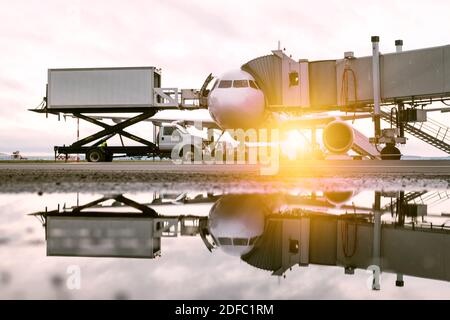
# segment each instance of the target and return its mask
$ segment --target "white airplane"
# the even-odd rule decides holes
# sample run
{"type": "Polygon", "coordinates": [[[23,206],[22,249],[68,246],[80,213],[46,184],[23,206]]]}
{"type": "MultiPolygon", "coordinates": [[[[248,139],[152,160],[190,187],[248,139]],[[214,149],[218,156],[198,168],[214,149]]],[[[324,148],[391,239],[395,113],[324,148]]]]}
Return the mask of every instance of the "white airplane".
{"type": "Polygon", "coordinates": [[[271,194],[267,195],[255,194],[226,194],[219,198],[210,209],[208,221],[208,231],[214,241],[207,246],[208,250],[218,248],[228,254],[236,256],[241,256],[249,252],[253,249],[255,242],[265,231],[265,219],[272,214],[278,214],[282,212],[289,212],[294,209],[298,209],[312,213],[330,216],[339,215],[356,212],[369,215],[374,209],[362,206],[357,206],[351,201],[359,192],[351,191],[329,191],[322,194],[289,195],[287,194],[271,194]]]}

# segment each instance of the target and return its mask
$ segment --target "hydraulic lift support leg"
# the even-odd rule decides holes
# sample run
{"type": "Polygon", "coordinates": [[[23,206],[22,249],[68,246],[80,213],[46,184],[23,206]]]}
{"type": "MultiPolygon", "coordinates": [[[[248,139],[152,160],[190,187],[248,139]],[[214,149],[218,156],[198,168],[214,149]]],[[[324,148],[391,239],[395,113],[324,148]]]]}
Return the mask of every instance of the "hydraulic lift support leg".
{"type": "Polygon", "coordinates": [[[71,145],[73,147],[80,147],[86,144],[104,137],[109,138],[116,134],[119,134],[133,140],[151,147],[153,146],[156,147],[153,143],[145,139],[139,137],[128,132],[124,131],[125,128],[147,119],[154,115],[154,112],[147,112],[128,119],[122,122],[115,125],[111,126],[102,122],[79,113],[74,113],[74,116],[82,119],[104,128],[104,130],[97,132],[97,133],[80,140],[76,142],[71,145]]]}
{"type": "Polygon", "coordinates": [[[372,48],[372,70],[373,92],[374,107],[373,114],[373,119],[375,127],[375,138],[379,138],[381,135],[381,126],[380,121],[381,115],[380,117],[381,112],[380,107],[380,74],[379,59],[380,61],[379,54],[379,36],[371,36],[372,48]]]}
{"type": "Polygon", "coordinates": [[[77,206],[73,211],[73,213],[79,214],[82,210],[94,207],[99,204],[105,201],[112,199],[119,202],[139,210],[139,211],[150,216],[156,217],[159,215],[153,209],[145,205],[141,204],[122,195],[114,195],[110,196],[105,196],[101,198],[88,203],[81,206],[77,206]]]}

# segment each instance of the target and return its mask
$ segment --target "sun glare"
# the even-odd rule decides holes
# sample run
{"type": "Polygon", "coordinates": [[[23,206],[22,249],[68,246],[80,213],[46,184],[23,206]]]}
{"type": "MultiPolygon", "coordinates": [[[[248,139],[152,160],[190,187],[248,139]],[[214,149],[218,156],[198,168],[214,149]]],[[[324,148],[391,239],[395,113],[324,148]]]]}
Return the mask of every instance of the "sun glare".
{"type": "Polygon", "coordinates": [[[298,130],[293,130],[287,131],[287,137],[282,143],[281,148],[283,153],[287,155],[291,159],[295,159],[296,156],[307,151],[308,145],[309,144],[305,136],[298,130]]]}

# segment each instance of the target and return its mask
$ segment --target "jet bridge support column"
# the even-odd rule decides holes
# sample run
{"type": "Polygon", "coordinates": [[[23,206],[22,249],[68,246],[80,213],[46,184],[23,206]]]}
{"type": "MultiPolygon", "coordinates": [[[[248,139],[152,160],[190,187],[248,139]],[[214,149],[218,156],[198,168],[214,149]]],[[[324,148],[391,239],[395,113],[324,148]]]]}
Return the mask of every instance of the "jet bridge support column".
{"type": "Polygon", "coordinates": [[[381,192],[375,192],[374,215],[374,219],[373,242],[373,265],[377,266],[378,270],[374,269],[374,280],[372,286],[372,290],[380,290],[380,286],[381,262],[381,214],[382,216],[381,209],[381,192]]]}
{"type": "Polygon", "coordinates": [[[381,137],[381,130],[380,117],[381,113],[380,104],[380,81],[379,48],[379,36],[371,36],[372,48],[372,70],[373,92],[373,104],[374,108],[373,113],[373,118],[375,129],[375,138],[381,137]]]}
{"type": "MultiPolygon", "coordinates": [[[[397,115],[396,113],[397,119],[397,126],[399,129],[399,135],[402,139],[404,136],[404,119],[403,121],[402,116],[404,113],[404,106],[403,102],[399,102],[397,106],[397,115]]],[[[403,40],[395,40],[396,53],[400,53],[402,52],[403,40]]]]}
{"type": "Polygon", "coordinates": [[[398,53],[402,52],[403,40],[395,40],[396,52],[398,53]]]}
{"type": "Polygon", "coordinates": [[[403,118],[405,107],[404,109],[404,104],[405,103],[402,102],[398,103],[397,114],[397,126],[399,130],[399,137],[404,138],[405,136],[405,122],[403,118]]]}
{"type": "Polygon", "coordinates": [[[404,285],[404,281],[403,274],[399,273],[398,272],[395,284],[398,287],[403,287],[404,285]]]}

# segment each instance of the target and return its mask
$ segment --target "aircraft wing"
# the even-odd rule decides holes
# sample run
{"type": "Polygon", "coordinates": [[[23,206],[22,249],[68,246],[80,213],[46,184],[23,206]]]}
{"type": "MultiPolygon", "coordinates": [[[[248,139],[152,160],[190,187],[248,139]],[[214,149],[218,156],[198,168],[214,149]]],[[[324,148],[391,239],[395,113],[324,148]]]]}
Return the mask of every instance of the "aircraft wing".
{"type": "MultiPolygon", "coordinates": [[[[284,118],[280,117],[273,117],[268,123],[270,127],[279,127],[285,129],[297,129],[302,128],[306,129],[313,128],[320,128],[325,126],[332,121],[339,120],[346,121],[367,118],[371,118],[371,114],[352,115],[336,115],[322,114],[297,117],[288,117],[284,118]]],[[[183,126],[194,126],[198,123],[202,128],[215,129],[221,129],[210,117],[205,117],[202,119],[190,119],[179,117],[168,117],[160,116],[156,115],[143,121],[151,122],[155,125],[160,126],[165,123],[176,123],[183,126]]],[[[128,117],[118,116],[114,116],[92,115],[91,118],[99,120],[103,120],[107,119],[111,120],[115,123],[119,123],[128,119],[128,117]]],[[[64,115],[69,116],[74,117],[71,115],[64,115]]]]}
{"type": "Polygon", "coordinates": [[[359,119],[370,118],[372,117],[371,114],[367,114],[353,115],[327,115],[307,116],[292,118],[284,118],[273,119],[272,125],[278,126],[285,129],[295,129],[304,128],[304,129],[325,127],[329,123],[333,121],[338,120],[346,121],[359,119]]]}
{"type": "MultiPolygon", "coordinates": [[[[303,128],[318,128],[326,126],[329,123],[333,121],[338,120],[346,121],[359,119],[370,118],[372,117],[371,114],[367,114],[351,115],[320,115],[304,117],[280,119],[276,119],[277,126],[284,128],[290,128],[294,129],[303,128]]],[[[201,124],[202,128],[221,129],[212,119],[191,120],[187,119],[165,118],[159,118],[155,116],[146,121],[150,121],[159,126],[163,123],[170,123],[175,122],[181,125],[186,126],[194,126],[198,123],[201,124]]]]}

